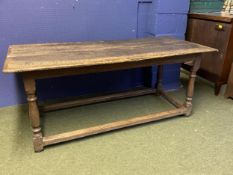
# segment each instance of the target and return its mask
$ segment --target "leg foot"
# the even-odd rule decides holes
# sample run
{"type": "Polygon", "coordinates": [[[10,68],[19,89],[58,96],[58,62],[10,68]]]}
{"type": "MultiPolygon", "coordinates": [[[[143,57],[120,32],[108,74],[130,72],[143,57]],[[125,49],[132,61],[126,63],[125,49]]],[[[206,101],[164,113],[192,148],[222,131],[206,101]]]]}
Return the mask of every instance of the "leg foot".
{"type": "Polygon", "coordinates": [[[42,138],[42,134],[40,133],[35,134],[34,132],[33,139],[34,151],[36,152],[40,152],[44,150],[43,139],[42,138]]]}
{"type": "Polygon", "coordinates": [[[185,114],[185,116],[189,117],[192,113],[192,98],[188,97],[186,99],[185,106],[187,110],[185,114]]]}

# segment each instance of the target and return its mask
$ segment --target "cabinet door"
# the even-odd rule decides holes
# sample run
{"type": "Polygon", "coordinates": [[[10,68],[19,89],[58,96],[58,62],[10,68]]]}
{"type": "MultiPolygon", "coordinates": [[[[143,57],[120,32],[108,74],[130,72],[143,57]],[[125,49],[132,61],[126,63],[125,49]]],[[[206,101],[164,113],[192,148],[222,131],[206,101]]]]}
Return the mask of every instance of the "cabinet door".
{"type": "Polygon", "coordinates": [[[217,53],[209,53],[204,55],[205,58],[202,61],[201,65],[201,69],[205,71],[215,75],[220,78],[222,72],[224,61],[226,51],[228,43],[229,37],[230,37],[231,25],[226,23],[217,22],[198,19],[194,19],[190,18],[189,21],[187,33],[187,40],[197,43],[215,48],[219,50],[219,52],[217,53]]]}

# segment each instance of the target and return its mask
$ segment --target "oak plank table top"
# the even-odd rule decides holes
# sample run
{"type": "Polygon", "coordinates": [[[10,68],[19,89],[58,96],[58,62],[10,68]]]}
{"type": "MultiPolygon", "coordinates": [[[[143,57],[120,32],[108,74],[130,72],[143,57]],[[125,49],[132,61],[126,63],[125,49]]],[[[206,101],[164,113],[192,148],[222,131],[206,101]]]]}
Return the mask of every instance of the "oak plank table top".
{"type": "Polygon", "coordinates": [[[203,53],[218,51],[212,48],[189,42],[167,37],[161,37],[157,38],[148,38],[119,41],[63,43],[30,44],[22,45],[10,45],[3,69],[4,73],[19,73],[22,77],[29,107],[29,116],[31,123],[33,135],[33,140],[34,150],[38,152],[42,151],[45,146],[93,135],[110,131],[172,117],[183,115],[187,116],[191,115],[192,107],[192,99],[194,91],[194,85],[196,73],[199,68],[203,53]],[[36,88],[36,79],[57,77],[100,72],[149,66],[158,65],[157,81],[156,88],[146,88],[106,95],[92,97],[65,102],[61,102],[45,106],[41,109],[45,112],[100,102],[108,101],[143,95],[150,94],[155,94],[163,97],[175,107],[175,109],[148,115],[136,117],[131,119],[123,120],[89,128],[48,136],[43,136],[40,120],[40,116],[39,107],[37,103],[36,88]],[[193,66],[190,75],[189,83],[185,101],[186,102],[182,103],[165,93],[162,86],[163,66],[165,64],[182,63],[187,61],[193,61],[193,66]]]}
{"type": "Polygon", "coordinates": [[[56,43],[38,44],[10,45],[3,70],[3,72],[23,72],[43,70],[67,68],[75,68],[95,65],[112,64],[131,62],[135,62],[143,60],[158,59],[169,57],[216,51],[216,49],[211,48],[197,44],[168,37],[161,37],[159,38],[149,38],[118,41],[81,42],[73,43],[56,43]]]}

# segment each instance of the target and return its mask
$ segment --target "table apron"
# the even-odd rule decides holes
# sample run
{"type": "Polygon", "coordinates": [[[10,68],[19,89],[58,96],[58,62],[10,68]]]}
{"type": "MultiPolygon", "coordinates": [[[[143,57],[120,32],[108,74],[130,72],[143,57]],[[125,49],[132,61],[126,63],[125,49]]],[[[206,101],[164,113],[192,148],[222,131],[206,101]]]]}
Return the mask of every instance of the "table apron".
{"type": "Polygon", "coordinates": [[[202,54],[192,54],[190,55],[186,55],[169,57],[158,59],[159,58],[154,59],[144,60],[133,62],[128,62],[113,64],[109,64],[97,65],[78,67],[72,68],[52,69],[37,71],[22,72],[21,75],[26,78],[37,79],[42,79],[60,77],[76,75],[88,74],[95,73],[112,71],[130,69],[135,68],[139,68],[148,67],[153,65],[174,64],[178,63],[182,63],[195,60],[200,59],[202,54]]]}

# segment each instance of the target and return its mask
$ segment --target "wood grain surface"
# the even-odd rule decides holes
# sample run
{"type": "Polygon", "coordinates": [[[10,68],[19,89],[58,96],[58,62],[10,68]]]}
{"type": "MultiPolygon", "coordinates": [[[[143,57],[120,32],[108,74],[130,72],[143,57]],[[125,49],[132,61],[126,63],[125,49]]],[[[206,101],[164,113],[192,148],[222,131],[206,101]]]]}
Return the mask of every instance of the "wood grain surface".
{"type": "Polygon", "coordinates": [[[231,15],[224,13],[190,13],[189,16],[191,18],[202,19],[203,21],[203,19],[207,20],[220,22],[231,23],[233,22],[233,15],[231,15]]]}
{"type": "Polygon", "coordinates": [[[118,41],[79,42],[75,43],[57,43],[37,44],[15,45],[10,45],[4,66],[3,72],[25,72],[46,70],[55,69],[81,67],[96,65],[114,64],[119,63],[136,62],[141,60],[160,59],[168,57],[187,55],[191,54],[218,51],[215,49],[186,41],[179,40],[169,37],[160,37],[156,38],[149,38],[118,41]]]}

